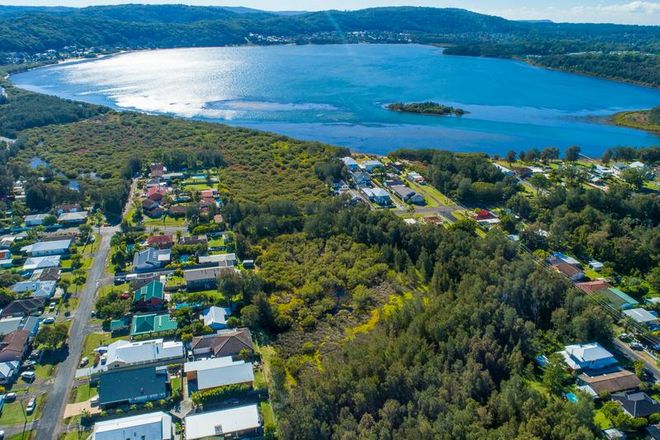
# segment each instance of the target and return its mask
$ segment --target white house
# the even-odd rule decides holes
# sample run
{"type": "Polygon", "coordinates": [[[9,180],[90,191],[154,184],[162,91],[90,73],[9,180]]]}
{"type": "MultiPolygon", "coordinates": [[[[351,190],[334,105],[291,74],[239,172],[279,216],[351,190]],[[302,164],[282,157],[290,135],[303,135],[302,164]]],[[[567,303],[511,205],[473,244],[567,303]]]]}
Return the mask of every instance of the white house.
{"type": "Polygon", "coordinates": [[[81,211],[79,212],[66,212],[61,214],[57,219],[59,224],[66,225],[73,225],[80,224],[85,222],[88,216],[88,211],[81,211]]]}
{"type": "Polygon", "coordinates": [[[219,330],[227,328],[227,320],[231,313],[230,309],[213,306],[203,311],[199,318],[204,321],[204,325],[205,325],[215,330],[219,330]]]}
{"type": "Polygon", "coordinates": [[[251,384],[254,380],[254,376],[252,364],[244,361],[234,361],[230,355],[225,357],[211,358],[197,361],[187,362],[184,365],[184,371],[188,380],[190,390],[192,381],[196,381],[197,390],[201,390],[236,384],[251,384]]]}
{"type": "Polygon", "coordinates": [[[95,423],[93,433],[91,437],[92,440],[171,440],[173,436],[172,416],[163,412],[150,413],[99,422],[95,423]]]}
{"type": "Polygon", "coordinates": [[[71,245],[72,239],[67,239],[65,240],[58,240],[38,242],[33,244],[22,247],[21,251],[26,253],[33,257],[53,255],[62,255],[68,253],[71,245]]]}
{"type": "Polygon", "coordinates": [[[185,426],[185,440],[191,440],[200,439],[209,437],[234,435],[232,438],[239,438],[257,433],[261,426],[258,409],[256,404],[246,406],[231,408],[223,410],[201,413],[186,416],[184,420],[185,426]]]}
{"type": "Polygon", "coordinates": [[[225,254],[219,254],[203,256],[200,256],[198,260],[200,264],[209,263],[218,263],[218,266],[225,267],[234,267],[237,262],[237,258],[235,253],[229,253],[225,254]]]}
{"type": "Polygon", "coordinates": [[[356,161],[351,157],[345,157],[341,159],[344,164],[349,171],[356,171],[359,169],[359,165],[357,161],[356,161]]]}
{"type": "Polygon", "coordinates": [[[108,370],[117,368],[169,361],[183,360],[185,352],[182,342],[168,341],[161,339],[154,339],[136,342],[132,342],[121,340],[114,342],[107,347],[105,366],[108,370]]]}
{"type": "Polygon", "coordinates": [[[60,263],[60,255],[52,255],[48,256],[34,257],[27,258],[23,266],[23,271],[33,271],[38,269],[42,269],[55,267],[59,267],[60,263]]]}
{"type": "Polygon", "coordinates": [[[56,286],[56,281],[22,281],[12,285],[11,290],[15,293],[22,293],[31,292],[33,297],[41,297],[48,298],[52,297],[55,292],[56,286]]]}
{"type": "Polygon", "coordinates": [[[24,217],[25,225],[28,227],[38,226],[42,225],[44,221],[48,216],[48,214],[36,214],[32,215],[28,215],[24,217]]]}
{"type": "Polygon", "coordinates": [[[383,167],[383,165],[380,161],[376,160],[368,160],[362,163],[362,168],[368,172],[370,173],[374,171],[376,168],[383,167]]]}
{"type": "Polygon", "coordinates": [[[563,356],[565,361],[570,368],[574,370],[581,370],[585,369],[596,370],[616,365],[618,362],[615,357],[598,343],[590,343],[586,344],[567,345],[564,351],[558,352],[563,356]]]}
{"type": "Polygon", "coordinates": [[[638,323],[648,325],[657,323],[658,319],[658,316],[647,310],[642,308],[633,308],[635,309],[624,310],[623,313],[629,318],[638,323]]]}

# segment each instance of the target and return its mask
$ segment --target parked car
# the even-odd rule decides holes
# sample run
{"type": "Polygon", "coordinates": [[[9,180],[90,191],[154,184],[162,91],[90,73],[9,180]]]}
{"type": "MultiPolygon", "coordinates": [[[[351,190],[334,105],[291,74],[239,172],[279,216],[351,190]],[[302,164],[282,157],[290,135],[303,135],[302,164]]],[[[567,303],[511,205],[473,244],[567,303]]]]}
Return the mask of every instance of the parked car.
{"type": "Polygon", "coordinates": [[[31,360],[33,360],[38,361],[42,354],[40,350],[34,350],[30,353],[29,358],[31,360]]]}
{"type": "Polygon", "coordinates": [[[5,394],[5,398],[4,396],[5,401],[10,402],[14,401],[16,399],[17,395],[15,392],[12,392],[5,394]]]}
{"type": "Polygon", "coordinates": [[[35,380],[36,376],[34,371],[25,371],[20,374],[20,377],[24,380],[30,382],[35,380]]]}
{"type": "Polygon", "coordinates": [[[36,409],[36,400],[37,399],[33,398],[31,399],[30,399],[26,407],[26,411],[29,415],[30,414],[36,409]]]}
{"type": "Polygon", "coordinates": [[[93,408],[94,407],[99,405],[99,396],[97,395],[90,399],[90,404],[93,408]]]}
{"type": "Polygon", "coordinates": [[[56,306],[56,302],[55,304],[54,302],[49,305],[49,310],[51,311],[55,310],[56,306]]]}
{"type": "Polygon", "coordinates": [[[41,322],[44,324],[53,324],[55,322],[55,318],[53,317],[48,317],[41,322]]]}
{"type": "Polygon", "coordinates": [[[89,358],[87,357],[83,357],[80,362],[79,366],[82,367],[83,367],[89,363],[89,358]]]}
{"type": "Polygon", "coordinates": [[[644,347],[641,343],[637,341],[634,341],[629,344],[632,349],[634,350],[638,350],[640,351],[644,349],[644,347]]]}

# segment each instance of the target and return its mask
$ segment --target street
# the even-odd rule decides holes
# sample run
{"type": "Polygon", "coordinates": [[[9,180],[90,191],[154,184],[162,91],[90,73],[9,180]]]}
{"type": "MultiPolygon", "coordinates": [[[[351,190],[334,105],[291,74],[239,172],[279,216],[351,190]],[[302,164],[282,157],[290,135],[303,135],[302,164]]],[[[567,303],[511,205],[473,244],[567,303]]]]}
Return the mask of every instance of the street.
{"type": "Polygon", "coordinates": [[[53,386],[49,393],[40,418],[36,423],[35,438],[40,439],[52,438],[56,439],[61,431],[63,413],[82,351],[85,336],[91,331],[88,327],[88,322],[95,303],[96,292],[99,286],[113,282],[111,277],[106,277],[104,271],[111,247],[110,243],[112,236],[120,229],[116,227],[101,227],[101,242],[88,274],[88,279],[79,295],[80,302],[78,308],[75,312],[73,322],[69,333],[68,348],[68,356],[58,367],[53,386]]]}
{"type": "Polygon", "coordinates": [[[660,381],[660,369],[657,365],[655,360],[649,355],[644,351],[638,351],[631,348],[625,343],[617,338],[613,338],[612,342],[621,353],[628,358],[634,361],[636,360],[640,360],[644,362],[646,368],[652,372],[654,376],[656,382],[660,381]]]}

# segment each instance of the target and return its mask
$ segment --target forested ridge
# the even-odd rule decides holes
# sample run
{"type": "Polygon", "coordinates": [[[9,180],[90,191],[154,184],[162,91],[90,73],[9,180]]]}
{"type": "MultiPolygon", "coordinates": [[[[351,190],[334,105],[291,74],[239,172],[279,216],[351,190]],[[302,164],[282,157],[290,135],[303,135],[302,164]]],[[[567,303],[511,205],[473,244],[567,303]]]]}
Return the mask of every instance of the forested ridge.
{"type": "Polygon", "coordinates": [[[653,85],[660,84],[657,59],[660,46],[660,32],[657,26],[640,26],[601,24],[576,24],[537,22],[518,22],[457,9],[402,7],[373,8],[355,11],[327,11],[286,15],[263,12],[241,13],[236,10],[217,7],[198,7],[179,5],[119,5],[82,8],[30,8],[0,7],[0,60],[3,53],[25,52],[29,54],[68,47],[91,48],[153,48],[250,44],[306,43],[407,42],[448,45],[447,54],[504,57],[542,57],[532,59],[535,63],[549,67],[653,85]],[[630,59],[613,54],[621,51],[631,53],[645,63],[645,68],[635,72],[630,59]],[[590,52],[590,58],[575,58],[570,54],[590,52]]]}

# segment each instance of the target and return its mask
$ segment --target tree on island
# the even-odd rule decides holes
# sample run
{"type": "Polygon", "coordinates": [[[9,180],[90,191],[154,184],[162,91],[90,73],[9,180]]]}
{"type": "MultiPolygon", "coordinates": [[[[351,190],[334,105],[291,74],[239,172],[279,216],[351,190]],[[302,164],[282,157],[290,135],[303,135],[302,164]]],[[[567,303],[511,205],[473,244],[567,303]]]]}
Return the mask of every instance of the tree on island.
{"type": "Polygon", "coordinates": [[[516,152],[512,150],[511,150],[509,151],[508,151],[505,157],[505,159],[510,165],[514,162],[516,161],[516,152]]]}

